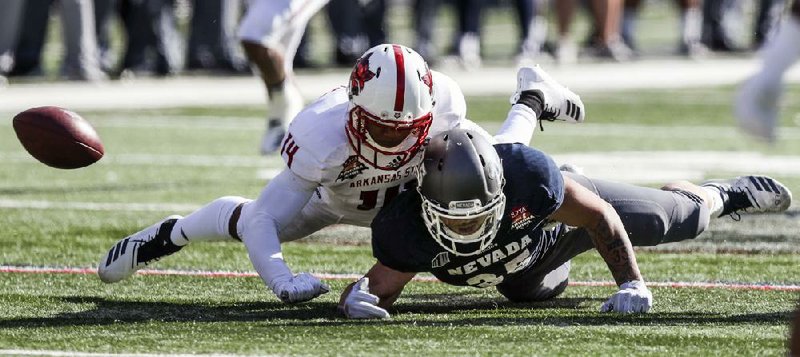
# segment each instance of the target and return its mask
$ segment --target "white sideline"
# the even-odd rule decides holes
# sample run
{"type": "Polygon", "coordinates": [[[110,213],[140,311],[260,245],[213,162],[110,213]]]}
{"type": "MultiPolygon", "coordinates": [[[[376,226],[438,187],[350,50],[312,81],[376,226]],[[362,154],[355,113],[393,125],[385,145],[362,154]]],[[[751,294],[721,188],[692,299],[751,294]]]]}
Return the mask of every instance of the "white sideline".
{"type": "MultiPolygon", "coordinates": [[[[232,78],[220,77],[185,77],[161,79],[139,79],[131,81],[115,81],[94,84],[65,82],[47,83],[15,83],[5,88],[0,88],[0,111],[18,112],[31,107],[46,105],[57,105],[75,110],[96,109],[132,109],[178,107],[184,106],[265,105],[264,88],[254,76],[232,78]]],[[[733,59],[711,58],[699,61],[689,61],[682,59],[643,60],[619,64],[583,62],[573,66],[557,66],[545,63],[544,68],[561,83],[580,93],[649,88],[674,88],[703,87],[736,84],[758,69],[759,60],[754,57],[733,59]]],[[[515,85],[516,66],[484,67],[479,71],[463,71],[446,69],[445,73],[454,79],[466,95],[507,95],[513,92],[515,85]]],[[[349,69],[341,69],[323,73],[313,71],[296,73],[295,79],[304,98],[309,100],[347,83],[349,69]]],[[[796,66],[785,73],[786,82],[797,82],[800,77],[800,66],[796,66]]]]}
{"type": "MultiPolygon", "coordinates": [[[[646,283],[650,287],[681,288],[746,290],[773,291],[800,291],[800,285],[790,285],[724,282],[654,282],[650,281],[646,283]]],[[[184,270],[168,269],[142,269],[136,273],[140,275],[173,276],[187,276],[209,278],[247,278],[258,277],[257,272],[220,271],[184,270]]],[[[96,274],[96,268],[62,267],[45,267],[0,265],[0,273],[35,274],[55,274],[92,275],[96,274]]],[[[318,278],[325,280],[347,280],[351,281],[359,279],[364,274],[348,273],[311,273],[318,278]]],[[[570,281],[568,286],[610,287],[616,285],[613,281],[570,281]]],[[[415,276],[412,280],[420,282],[440,282],[435,277],[425,275],[421,276],[415,276]]]]}

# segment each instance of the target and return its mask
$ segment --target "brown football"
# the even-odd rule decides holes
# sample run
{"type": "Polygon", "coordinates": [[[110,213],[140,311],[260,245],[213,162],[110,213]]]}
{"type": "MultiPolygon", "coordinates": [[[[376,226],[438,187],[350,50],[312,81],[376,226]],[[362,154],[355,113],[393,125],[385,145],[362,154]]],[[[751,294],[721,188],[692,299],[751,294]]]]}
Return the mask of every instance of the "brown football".
{"type": "Polygon", "coordinates": [[[28,153],[41,162],[49,166],[62,169],[72,169],[84,167],[92,164],[99,160],[104,154],[104,147],[95,129],[85,120],[76,113],[66,109],[52,106],[47,106],[28,109],[16,115],[13,119],[13,126],[19,140],[28,153]]]}

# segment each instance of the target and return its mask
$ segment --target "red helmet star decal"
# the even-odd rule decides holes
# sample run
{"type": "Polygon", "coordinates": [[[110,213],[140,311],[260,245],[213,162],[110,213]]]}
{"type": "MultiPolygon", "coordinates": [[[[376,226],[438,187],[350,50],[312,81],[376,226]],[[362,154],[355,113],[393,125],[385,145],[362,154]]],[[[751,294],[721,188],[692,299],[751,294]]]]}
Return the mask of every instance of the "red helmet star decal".
{"type": "Polygon", "coordinates": [[[422,76],[422,80],[425,85],[429,88],[429,94],[433,96],[433,84],[432,75],[430,70],[426,68],[426,73],[422,76]]]}
{"type": "Polygon", "coordinates": [[[351,74],[350,79],[350,90],[349,92],[350,96],[359,95],[363,89],[366,82],[370,80],[377,75],[369,69],[369,59],[373,54],[370,52],[359,59],[356,64],[354,69],[351,74]]]}

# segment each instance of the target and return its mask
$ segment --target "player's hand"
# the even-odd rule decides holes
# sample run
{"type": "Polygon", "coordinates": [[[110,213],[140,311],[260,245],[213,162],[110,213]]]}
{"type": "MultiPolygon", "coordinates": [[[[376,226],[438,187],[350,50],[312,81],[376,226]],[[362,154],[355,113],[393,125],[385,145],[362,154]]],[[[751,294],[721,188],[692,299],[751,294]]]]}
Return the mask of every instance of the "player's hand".
{"type": "Polygon", "coordinates": [[[601,306],[600,311],[605,312],[634,313],[646,313],[652,307],[653,301],[652,294],[646,286],[643,281],[637,280],[632,280],[621,285],[619,291],[615,293],[601,306]]]}
{"type": "Polygon", "coordinates": [[[311,274],[305,273],[300,273],[287,280],[275,283],[272,289],[275,294],[285,303],[297,303],[311,300],[330,291],[329,287],[311,274]]]}
{"type": "Polygon", "coordinates": [[[356,319],[385,319],[390,317],[390,314],[384,309],[378,306],[379,299],[376,295],[369,293],[369,278],[363,277],[355,283],[347,296],[340,305],[339,308],[347,318],[356,319]]]}

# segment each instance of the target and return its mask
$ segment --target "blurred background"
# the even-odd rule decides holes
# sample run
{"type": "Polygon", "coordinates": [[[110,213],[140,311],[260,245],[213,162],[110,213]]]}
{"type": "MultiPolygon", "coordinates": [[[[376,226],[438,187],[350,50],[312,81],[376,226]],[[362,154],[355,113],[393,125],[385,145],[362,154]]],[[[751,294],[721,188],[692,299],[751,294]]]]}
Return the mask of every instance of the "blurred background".
{"type": "MultiPolygon", "coordinates": [[[[415,48],[435,67],[458,67],[471,70],[481,67],[512,66],[525,62],[570,64],[601,61],[622,63],[663,58],[699,59],[725,57],[750,57],[770,34],[787,6],[785,0],[688,0],[674,1],[637,0],[331,0],[324,9],[313,15],[295,59],[295,68],[301,71],[353,66],[353,60],[372,45],[384,42],[401,43],[415,48]]],[[[238,0],[1,0],[5,5],[2,17],[10,18],[0,28],[0,72],[11,82],[69,80],[92,81],[185,75],[227,76],[251,73],[236,36],[238,22],[246,10],[249,2],[238,0]]]]}

